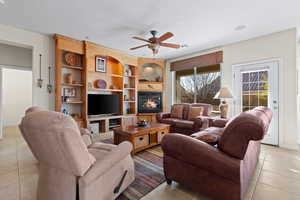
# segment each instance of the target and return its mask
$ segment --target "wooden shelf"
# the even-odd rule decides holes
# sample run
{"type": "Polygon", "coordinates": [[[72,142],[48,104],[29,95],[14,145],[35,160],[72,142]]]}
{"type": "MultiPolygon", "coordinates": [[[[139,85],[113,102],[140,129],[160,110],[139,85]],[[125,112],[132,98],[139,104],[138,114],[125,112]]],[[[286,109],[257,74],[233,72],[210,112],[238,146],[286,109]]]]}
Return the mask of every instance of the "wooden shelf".
{"type": "Polygon", "coordinates": [[[124,75],[124,77],[131,78],[135,78],[138,77],[134,75],[128,76],[129,75],[124,75]]]}
{"type": "Polygon", "coordinates": [[[75,84],[71,83],[72,84],[68,83],[62,83],[63,86],[78,87],[83,87],[83,84],[79,83],[73,83],[75,84]]]}
{"type": "Polygon", "coordinates": [[[128,100],[130,101],[122,101],[125,103],[135,103],[137,101],[132,101],[128,100]]]}
{"type": "Polygon", "coordinates": [[[123,78],[123,76],[122,75],[114,74],[106,74],[109,76],[114,77],[123,78]]]}
{"type": "Polygon", "coordinates": [[[123,115],[126,117],[127,116],[136,116],[136,114],[134,113],[129,114],[131,113],[123,115]]]}
{"type": "Polygon", "coordinates": [[[144,81],[139,81],[140,84],[161,84],[164,82],[158,82],[144,81]]]}
{"type": "Polygon", "coordinates": [[[66,65],[63,65],[62,68],[72,69],[77,70],[83,70],[83,67],[79,67],[66,65]]]}
{"type": "Polygon", "coordinates": [[[109,129],[120,127],[122,126],[119,124],[116,125],[109,125],[109,129]]]}
{"type": "Polygon", "coordinates": [[[82,104],[84,102],[82,101],[71,101],[67,102],[62,102],[62,104],[82,104]]]}
{"type": "Polygon", "coordinates": [[[95,88],[91,88],[87,90],[92,91],[99,91],[102,92],[100,91],[105,92],[123,92],[123,90],[115,89],[103,89],[95,88]]]}
{"type": "Polygon", "coordinates": [[[98,117],[94,117],[88,118],[88,121],[92,122],[93,121],[98,121],[108,119],[116,119],[121,118],[124,116],[122,115],[117,115],[113,116],[108,116],[98,117]]]}
{"type": "Polygon", "coordinates": [[[135,88],[124,88],[124,90],[135,90],[135,88]]]}

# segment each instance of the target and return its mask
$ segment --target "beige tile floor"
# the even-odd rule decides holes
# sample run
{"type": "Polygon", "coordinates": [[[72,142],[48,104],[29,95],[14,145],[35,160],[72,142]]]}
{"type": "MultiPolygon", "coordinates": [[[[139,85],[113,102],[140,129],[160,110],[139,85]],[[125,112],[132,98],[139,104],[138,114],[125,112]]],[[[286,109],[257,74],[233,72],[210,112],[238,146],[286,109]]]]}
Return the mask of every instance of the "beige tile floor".
{"type": "MultiPolygon", "coordinates": [[[[291,151],[279,148],[263,145],[259,163],[253,180],[246,197],[247,200],[300,200],[300,151],[291,151]]],[[[37,163],[24,140],[16,127],[10,127],[5,129],[4,134],[4,139],[0,141],[0,200],[36,200],[36,195],[37,181],[38,177],[37,170],[37,163]]],[[[203,200],[208,198],[203,197],[192,192],[178,184],[174,183],[170,186],[164,183],[141,199],[146,200],[203,200]]],[[[111,137],[111,134],[107,134],[103,137],[111,137]]]]}

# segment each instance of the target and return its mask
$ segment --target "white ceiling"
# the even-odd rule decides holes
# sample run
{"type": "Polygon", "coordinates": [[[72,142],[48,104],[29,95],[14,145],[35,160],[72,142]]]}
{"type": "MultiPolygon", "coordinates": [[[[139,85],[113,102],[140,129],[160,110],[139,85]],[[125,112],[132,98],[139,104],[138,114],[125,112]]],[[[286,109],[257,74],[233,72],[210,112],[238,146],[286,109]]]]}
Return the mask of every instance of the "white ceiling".
{"type": "Polygon", "coordinates": [[[153,56],[148,48],[131,51],[128,48],[144,44],[143,42],[131,39],[132,36],[150,37],[149,30],[153,29],[158,30],[160,34],[169,31],[174,33],[175,37],[166,41],[182,44],[187,44],[188,48],[176,49],[172,49],[161,47],[160,51],[157,57],[164,58],[171,58],[201,50],[266,34],[279,31],[300,25],[300,1],[295,0],[177,0],[82,0],[5,0],[5,5],[0,4],[0,23],[42,33],[49,34],[58,33],[82,40],[88,36],[90,41],[128,52],[134,55],[149,57],[153,56]],[[245,25],[246,29],[238,31],[233,30],[240,25],[245,25]]]}

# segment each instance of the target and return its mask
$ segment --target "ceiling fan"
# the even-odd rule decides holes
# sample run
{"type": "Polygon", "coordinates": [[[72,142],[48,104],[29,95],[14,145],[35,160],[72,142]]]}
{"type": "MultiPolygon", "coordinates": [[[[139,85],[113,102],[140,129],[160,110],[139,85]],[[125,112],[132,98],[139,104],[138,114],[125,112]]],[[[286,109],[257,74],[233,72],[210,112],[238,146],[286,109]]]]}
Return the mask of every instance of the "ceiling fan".
{"type": "Polygon", "coordinates": [[[162,42],[174,36],[173,33],[169,32],[167,32],[159,37],[156,37],[156,36],[158,32],[154,30],[150,31],[150,32],[152,35],[152,37],[148,39],[146,39],[138,37],[133,37],[133,39],[141,40],[142,41],[150,43],[148,44],[147,44],[131,48],[129,49],[132,50],[138,49],[143,47],[147,47],[152,50],[153,54],[153,55],[157,54],[160,47],[161,46],[171,48],[173,48],[177,49],[181,47],[181,45],[169,43],[162,42]]]}

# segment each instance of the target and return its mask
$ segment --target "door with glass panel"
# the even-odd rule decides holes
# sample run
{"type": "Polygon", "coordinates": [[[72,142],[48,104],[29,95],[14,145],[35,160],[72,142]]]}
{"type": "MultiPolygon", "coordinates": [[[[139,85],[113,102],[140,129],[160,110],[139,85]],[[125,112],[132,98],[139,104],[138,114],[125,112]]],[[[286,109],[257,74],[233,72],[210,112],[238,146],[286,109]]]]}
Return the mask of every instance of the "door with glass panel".
{"type": "Polygon", "coordinates": [[[251,64],[247,64],[237,65],[233,66],[234,72],[234,114],[238,114],[238,113],[252,109],[258,106],[265,106],[271,108],[273,112],[273,118],[269,130],[267,134],[262,142],[267,144],[278,145],[278,81],[278,65],[279,65],[277,61],[273,61],[271,62],[264,62],[251,64]]]}

